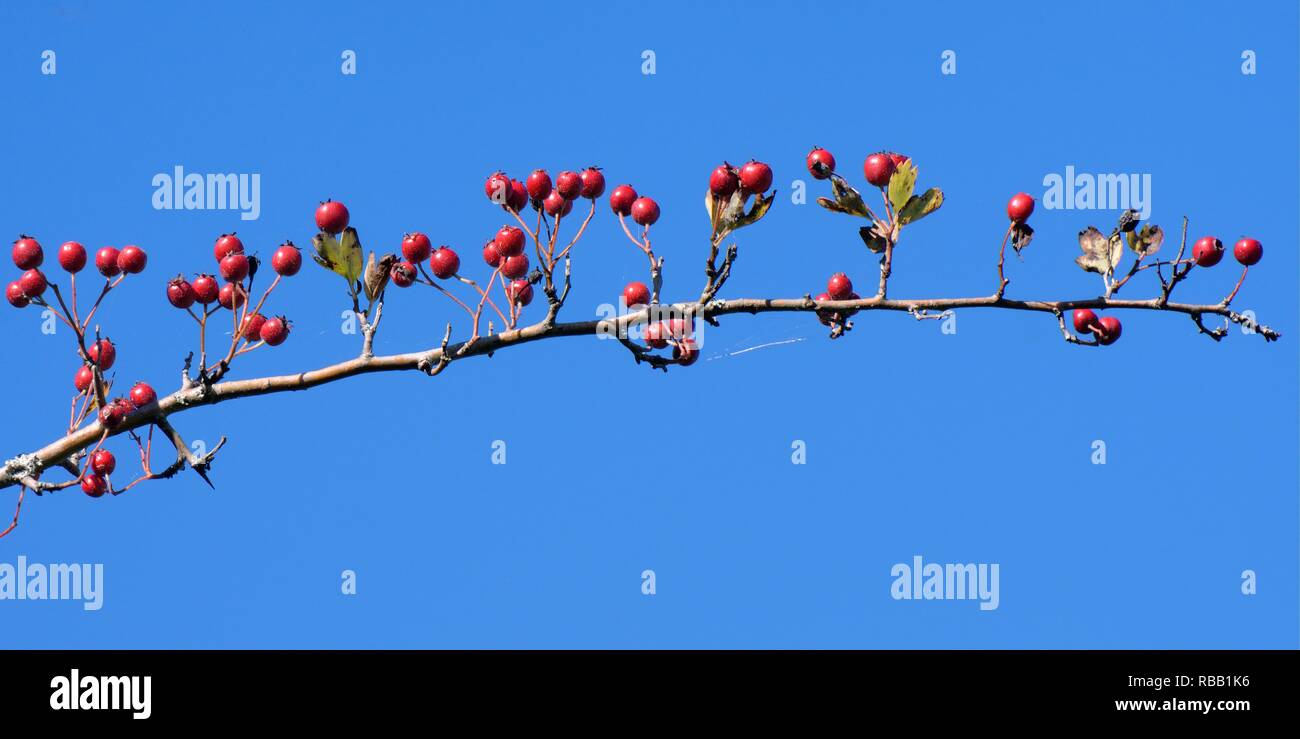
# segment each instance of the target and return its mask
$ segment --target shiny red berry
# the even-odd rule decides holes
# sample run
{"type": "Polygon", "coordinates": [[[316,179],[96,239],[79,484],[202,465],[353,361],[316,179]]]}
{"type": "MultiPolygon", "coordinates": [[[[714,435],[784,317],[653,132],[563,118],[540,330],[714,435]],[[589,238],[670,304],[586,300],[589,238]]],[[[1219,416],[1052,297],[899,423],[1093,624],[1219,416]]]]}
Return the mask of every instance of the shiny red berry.
{"type": "Polygon", "coordinates": [[[507,203],[510,193],[510,182],[508,177],[503,172],[499,171],[489,176],[485,182],[484,189],[485,194],[492,202],[503,205],[507,203]]]}
{"type": "Polygon", "coordinates": [[[287,339],[290,332],[290,323],[285,317],[281,316],[268,319],[262,325],[259,333],[262,340],[269,346],[277,346],[283,343],[287,339]]]}
{"type": "Polygon", "coordinates": [[[526,180],[525,184],[528,195],[532,200],[537,201],[543,200],[552,192],[552,181],[548,173],[542,169],[538,169],[530,173],[526,180]]]}
{"type": "Polygon", "coordinates": [[[93,498],[98,498],[103,496],[107,491],[107,484],[103,477],[93,474],[87,474],[82,477],[80,486],[84,493],[93,498]]]}
{"type": "Polygon", "coordinates": [[[94,376],[93,370],[87,365],[82,365],[74,376],[74,387],[79,393],[84,392],[91,386],[94,376]]]}
{"type": "Polygon", "coordinates": [[[631,216],[636,223],[643,226],[649,226],[657,222],[660,216],[660,209],[657,203],[652,199],[648,197],[640,197],[632,204],[631,211],[631,216]]]}
{"type": "Polygon", "coordinates": [[[643,337],[646,343],[650,348],[659,349],[665,348],[668,344],[669,332],[668,327],[661,323],[653,323],[647,325],[643,332],[643,337]]]}
{"type": "Polygon", "coordinates": [[[520,306],[526,306],[531,303],[534,295],[534,289],[527,279],[514,279],[506,288],[506,292],[509,299],[516,304],[520,306]]]}
{"type": "Polygon", "coordinates": [[[240,336],[246,340],[252,342],[259,339],[261,329],[267,319],[259,313],[250,313],[245,316],[240,332],[240,336]]]}
{"type": "Polygon", "coordinates": [[[110,451],[101,449],[92,455],[90,461],[90,468],[95,475],[104,476],[111,475],[115,469],[116,463],[115,457],[110,451]]]}
{"type": "Polygon", "coordinates": [[[1096,313],[1089,309],[1075,309],[1073,312],[1073,324],[1076,331],[1084,334],[1091,333],[1100,326],[1096,313]]]}
{"type": "Polygon", "coordinates": [[[643,283],[638,281],[634,281],[627,284],[623,290],[622,295],[626,306],[631,307],[641,305],[649,305],[651,297],[649,288],[643,283]]]}
{"type": "Polygon", "coordinates": [[[278,274],[284,276],[292,276],[298,273],[302,264],[302,258],[301,251],[291,242],[287,241],[274,252],[272,259],[272,268],[278,274]]]}
{"type": "Polygon", "coordinates": [[[609,199],[609,203],[613,211],[622,216],[630,215],[633,204],[638,198],[637,192],[629,185],[620,185],[611,192],[609,199]]]}
{"type": "Polygon", "coordinates": [[[32,268],[23,273],[19,278],[18,282],[24,293],[29,298],[35,298],[41,296],[48,286],[47,280],[42,272],[38,269],[32,268]]]}
{"type": "Polygon", "coordinates": [[[108,339],[100,339],[89,347],[87,351],[90,360],[98,365],[102,373],[111,369],[115,363],[116,357],[116,349],[114,344],[108,339]]]}
{"type": "Polygon", "coordinates": [[[168,301],[175,307],[179,309],[185,309],[190,307],[196,302],[197,296],[193,286],[181,276],[177,276],[168,283],[166,292],[168,301]]]}
{"type": "Polygon", "coordinates": [[[1220,240],[1211,236],[1207,236],[1195,241],[1193,253],[1194,262],[1199,266],[1208,267],[1214,266],[1221,261],[1224,251],[1224,246],[1220,240]]]}
{"type": "Polygon", "coordinates": [[[1028,194],[1021,192],[1013,196],[1009,201],[1007,207],[1007,214],[1011,221],[1018,223],[1022,223],[1026,221],[1034,211],[1035,203],[1034,199],[1028,194]]]}
{"type": "Polygon", "coordinates": [[[752,159],[741,168],[739,177],[742,190],[747,193],[765,193],[771,186],[773,179],[773,174],[769,165],[752,159]]]}
{"type": "Polygon", "coordinates": [[[458,254],[452,249],[442,245],[430,255],[430,268],[435,277],[442,279],[447,279],[457,274],[460,268],[460,260],[458,254]]]}
{"type": "Polygon", "coordinates": [[[1113,316],[1106,316],[1099,319],[1099,323],[1095,330],[1096,335],[1100,344],[1104,345],[1108,345],[1112,344],[1119,339],[1122,333],[1122,326],[1120,320],[1113,316]]]}
{"type": "Polygon", "coordinates": [[[528,203],[529,199],[526,187],[523,183],[518,180],[512,179],[509,182],[509,191],[507,197],[506,207],[511,210],[517,212],[521,212],[528,203]]]}
{"type": "Polygon", "coordinates": [[[350,215],[346,206],[342,202],[328,200],[321,203],[316,210],[315,216],[316,224],[321,231],[331,234],[337,235],[346,229],[350,220],[350,215]]]}
{"type": "Polygon", "coordinates": [[[529,266],[529,261],[527,255],[523,254],[519,254],[513,256],[503,257],[500,266],[501,272],[506,278],[513,279],[522,278],[528,272],[529,266]]]}
{"type": "Polygon", "coordinates": [[[605,179],[603,174],[597,167],[589,167],[581,172],[581,197],[588,198],[593,200],[599,197],[604,193],[606,185],[605,179]]]}
{"type": "Polygon", "coordinates": [[[393,264],[390,270],[390,277],[393,284],[400,288],[405,288],[411,286],[415,281],[418,273],[415,265],[409,262],[402,261],[393,264]]]}
{"type": "Polygon", "coordinates": [[[827,294],[834,300],[848,300],[853,290],[852,282],[847,275],[843,273],[836,273],[829,278],[827,285],[827,294]]]}
{"type": "Polygon", "coordinates": [[[514,256],[523,252],[526,244],[526,238],[522,229],[514,226],[503,226],[496,234],[494,240],[498,253],[503,256],[514,256]]]}
{"type": "Polygon", "coordinates": [[[413,263],[419,263],[429,258],[432,251],[432,245],[430,240],[424,233],[414,232],[405,235],[401,243],[401,251],[406,261],[413,263]]]}
{"type": "Polygon", "coordinates": [[[1261,242],[1253,238],[1243,238],[1234,244],[1234,257],[1242,264],[1246,266],[1251,266],[1259,262],[1262,257],[1262,246],[1261,242]]]}
{"type": "Polygon", "coordinates": [[[897,166],[887,152],[879,152],[869,155],[864,162],[864,176],[871,185],[878,187],[887,187],[897,166]]]}
{"type": "Polygon", "coordinates": [[[247,277],[249,270],[249,263],[248,259],[244,254],[238,253],[232,253],[223,258],[219,265],[219,271],[223,279],[229,282],[240,282],[247,277]]]}
{"type": "MultiPolygon", "coordinates": [[[[817,310],[816,314],[819,320],[823,325],[830,326],[838,316],[836,312],[828,310],[817,310]]],[[[829,293],[823,293],[816,296],[814,300],[818,302],[833,301],[829,293]]]]}
{"type": "Polygon", "coordinates": [[[105,428],[111,431],[121,427],[125,421],[131,410],[127,403],[123,402],[120,398],[109,402],[98,412],[98,422],[105,428]]]}
{"type": "Polygon", "coordinates": [[[62,244],[57,254],[57,258],[60,265],[65,271],[75,274],[83,269],[87,262],[87,252],[83,245],[74,241],[69,241],[62,244]]]}
{"type": "Polygon", "coordinates": [[[144,271],[147,261],[147,256],[144,250],[137,246],[133,245],[127,245],[121,249],[118,255],[117,260],[119,270],[128,274],[138,274],[144,271]]]}
{"type": "Polygon", "coordinates": [[[237,310],[243,307],[247,299],[247,293],[241,284],[228,282],[220,287],[217,299],[221,307],[231,310],[237,310]]]}
{"type": "Polygon", "coordinates": [[[559,193],[565,200],[572,200],[576,199],[581,195],[582,187],[582,181],[581,177],[578,173],[570,171],[563,171],[556,177],[555,184],[555,191],[559,193]]]}
{"type": "Polygon", "coordinates": [[[709,182],[710,193],[717,199],[728,198],[739,188],[740,182],[738,175],[728,164],[724,163],[715,168],[710,175],[709,182]]]}
{"type": "Polygon", "coordinates": [[[131,404],[138,408],[143,408],[149,406],[157,400],[156,392],[150,385],[144,382],[137,382],[128,393],[131,404]]]}
{"type": "Polygon", "coordinates": [[[96,253],[95,264],[98,271],[105,277],[112,277],[118,275],[121,271],[118,262],[119,250],[111,246],[107,246],[102,248],[96,253]]]}
{"type": "Polygon", "coordinates": [[[486,264],[491,267],[495,268],[499,266],[502,257],[496,246],[494,241],[488,241],[485,245],[483,249],[482,255],[486,264]]]}
{"type": "Polygon", "coordinates": [[[815,179],[827,179],[834,170],[836,162],[834,156],[827,150],[820,148],[814,148],[807,156],[806,164],[809,172],[815,179]]]}
{"type": "Polygon", "coordinates": [[[683,338],[674,345],[673,354],[674,359],[682,366],[689,366],[695,363],[699,357],[699,349],[695,340],[691,338],[683,338]]]}
{"type": "Polygon", "coordinates": [[[192,284],[196,299],[200,304],[207,305],[217,300],[219,296],[219,286],[214,276],[209,274],[199,274],[192,284]]]}
{"type": "Polygon", "coordinates": [[[214,244],[214,258],[218,263],[227,255],[233,253],[244,253],[244,246],[241,240],[233,233],[229,234],[223,234],[218,237],[214,244]]]}
{"type": "Polygon", "coordinates": [[[24,308],[30,304],[30,299],[26,296],[22,287],[18,281],[14,281],[9,283],[6,289],[6,297],[8,302],[13,306],[17,308],[24,308]]]}
{"type": "Polygon", "coordinates": [[[890,152],[888,155],[894,165],[896,170],[902,166],[906,162],[910,161],[910,157],[894,152],[890,152]]]}
{"type": "Polygon", "coordinates": [[[38,268],[43,262],[43,249],[34,238],[23,235],[14,241],[12,252],[12,258],[16,266],[21,270],[28,270],[38,268]]]}
{"type": "Polygon", "coordinates": [[[551,216],[566,216],[571,212],[573,200],[565,199],[561,194],[557,188],[550,193],[543,201],[543,207],[546,213],[551,216]]]}

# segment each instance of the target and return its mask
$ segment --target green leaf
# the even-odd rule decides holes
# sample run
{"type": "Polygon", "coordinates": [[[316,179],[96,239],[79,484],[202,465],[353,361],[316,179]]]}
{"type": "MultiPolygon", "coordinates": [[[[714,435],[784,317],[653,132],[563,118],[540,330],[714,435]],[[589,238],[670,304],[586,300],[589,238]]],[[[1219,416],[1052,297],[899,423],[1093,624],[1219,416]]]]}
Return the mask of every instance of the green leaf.
{"type": "Polygon", "coordinates": [[[356,230],[350,226],[343,231],[340,249],[339,260],[343,269],[340,273],[351,282],[357,280],[362,274],[363,269],[362,254],[362,248],[356,230]]]}
{"type": "Polygon", "coordinates": [[[892,175],[888,187],[888,198],[896,213],[901,211],[913,195],[918,172],[910,159],[901,164],[892,175]]]}
{"type": "Polygon", "coordinates": [[[910,197],[905,205],[899,212],[900,223],[907,224],[917,221],[938,209],[943,204],[944,198],[942,191],[937,188],[930,188],[921,195],[910,197]]]}
{"type": "Polygon", "coordinates": [[[323,267],[346,277],[346,273],[343,271],[340,245],[333,236],[322,231],[312,238],[312,244],[316,253],[313,256],[314,260],[323,267]]]}

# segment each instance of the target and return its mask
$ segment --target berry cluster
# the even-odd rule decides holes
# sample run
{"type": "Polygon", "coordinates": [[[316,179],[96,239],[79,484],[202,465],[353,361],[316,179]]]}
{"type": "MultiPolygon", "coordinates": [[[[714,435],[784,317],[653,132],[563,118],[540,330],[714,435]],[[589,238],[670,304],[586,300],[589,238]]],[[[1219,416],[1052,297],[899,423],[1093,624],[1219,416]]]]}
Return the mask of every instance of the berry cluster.
{"type": "MultiPolygon", "coordinates": [[[[42,248],[35,238],[23,234],[13,243],[12,258],[18,269],[24,270],[18,279],[8,284],[5,296],[11,305],[22,309],[33,302],[47,306],[42,297],[50,284],[40,267],[43,263],[44,255],[42,248]]],[[[106,278],[143,273],[147,262],[147,255],[139,246],[129,245],[119,249],[109,246],[104,247],[97,252],[95,260],[96,269],[106,278]]],[[[61,268],[72,276],[83,270],[87,262],[87,251],[83,245],[73,240],[62,244],[57,254],[57,259],[61,268]]]]}

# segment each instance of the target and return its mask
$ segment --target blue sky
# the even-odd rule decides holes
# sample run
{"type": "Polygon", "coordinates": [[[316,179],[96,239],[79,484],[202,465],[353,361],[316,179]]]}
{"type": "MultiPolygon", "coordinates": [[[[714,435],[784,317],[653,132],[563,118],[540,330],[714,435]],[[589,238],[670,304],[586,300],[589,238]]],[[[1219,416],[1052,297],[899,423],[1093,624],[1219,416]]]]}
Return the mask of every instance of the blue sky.
{"type": "MultiPolygon", "coordinates": [[[[487,173],[598,166],[660,201],[666,299],[698,295],[708,231],[700,199],[711,167],[756,157],[774,166],[778,201],[764,222],[737,235],[742,255],[724,297],[816,294],[835,270],[870,286],[877,269],[850,219],[789,201],[811,144],[832,149],[844,174],[861,185],[861,158],[881,148],[906,152],[948,197],[941,211],[908,230],[896,256],[891,296],[942,297],[992,293],[1006,198],[1065,171],[1151,174],[1153,218],[1174,238],[1183,214],[1195,235],[1261,238],[1266,253],[1234,304],[1286,334],[1276,345],[1237,332],[1215,345],[1183,315],[1123,314],[1124,338],[1104,350],[1065,345],[1049,315],[961,311],[955,335],[900,314],[862,315],[850,336],[831,342],[811,315],[731,316],[709,332],[701,363],[666,375],[635,366],[621,346],[585,337],[549,341],[454,365],[438,378],[388,374],[189,412],[174,419],[190,439],[232,438],[217,460],[212,492],[191,474],[97,501],[73,491],[27,500],[19,530],[0,542],[0,561],[103,562],[104,608],[86,613],[76,603],[0,601],[0,645],[41,647],[810,646],[895,647],[1297,647],[1297,529],[1297,12],[1295,4],[1104,3],[1077,12],[1042,3],[959,4],[615,3],[504,7],[484,4],[101,4],[5,4],[0,73],[7,95],[3,234],[32,233],[51,251],[64,240],[146,247],[150,267],[109,299],[100,320],[119,346],[118,383],[143,379],[170,393],[195,334],[190,320],[164,303],[166,277],[210,269],[212,239],[233,228],[264,257],[285,237],[307,246],[317,200],[345,200],[366,245],[391,250],[409,229],[460,248],[471,276],[486,277],[476,249],[504,220],[481,194],[487,173]],[[261,218],[243,223],[234,211],[154,211],[151,178],[179,164],[188,171],[261,173],[261,218]],[[974,601],[894,601],[890,568],[919,554],[926,562],[999,564],[1000,607],[982,612],[974,601]],[[57,52],[57,75],[40,75],[42,50],[57,52]],[[342,50],[357,52],[357,75],[340,74],[342,50]],[[341,571],[357,572],[357,595],[340,593],[341,571]],[[491,465],[492,441],[507,442],[507,465],[491,465]],[[1107,465],[1091,464],[1092,441],[1106,441],[1107,465]],[[1242,50],[1255,51],[1258,74],[1242,75],[1242,50]],[[939,73],[944,50],[956,52],[957,74],[939,73]],[[793,440],[807,444],[807,465],[791,464],[793,440]],[[656,52],[656,75],[640,73],[644,49],[656,52]],[[656,572],[656,595],[641,594],[644,569],[656,572]],[[1257,594],[1240,592],[1245,569],[1257,573],[1257,594]]],[[[3,309],[0,328],[11,350],[0,379],[9,390],[0,439],[5,457],[40,446],[62,431],[75,363],[70,334],[42,335],[37,311],[3,309]]],[[[289,373],[354,356],[359,338],[341,334],[338,279],[308,263],[274,298],[296,327],[286,345],[242,358],[235,377],[289,373]]],[[[1026,259],[1009,263],[1010,298],[1095,297],[1100,282],[1074,265],[1077,231],[1092,223],[1108,232],[1118,212],[1038,209],[1026,259]]],[[[603,206],[577,253],[568,319],[590,318],[646,266],[603,206]]],[[[456,308],[425,288],[392,294],[376,349],[387,354],[435,345],[456,308]]],[[[1179,286],[1180,298],[1216,303],[1239,274],[1230,258],[1179,286]]],[[[1128,298],[1155,294],[1147,271],[1124,289],[1128,298]]],[[[116,439],[110,445],[128,467],[133,447],[116,439]]],[[[5,518],[15,497],[0,490],[5,518]]]]}

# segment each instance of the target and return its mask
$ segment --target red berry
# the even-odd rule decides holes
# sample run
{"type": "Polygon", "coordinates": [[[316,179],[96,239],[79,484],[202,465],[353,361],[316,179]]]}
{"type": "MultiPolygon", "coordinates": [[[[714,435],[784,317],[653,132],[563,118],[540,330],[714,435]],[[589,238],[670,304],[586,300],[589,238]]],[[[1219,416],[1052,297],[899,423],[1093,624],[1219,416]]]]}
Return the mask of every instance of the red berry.
{"type": "Polygon", "coordinates": [[[196,299],[200,304],[207,305],[217,300],[219,296],[219,287],[214,276],[209,274],[199,274],[192,284],[196,299]]]}
{"type": "Polygon", "coordinates": [[[572,209],[572,200],[565,199],[560,193],[558,189],[551,192],[543,201],[543,208],[548,215],[554,216],[558,215],[562,217],[569,214],[572,209]]]}
{"type": "Polygon", "coordinates": [[[503,257],[500,266],[501,272],[506,278],[513,279],[522,278],[528,272],[529,262],[527,255],[523,254],[519,254],[513,256],[503,257]]]}
{"type": "Polygon", "coordinates": [[[218,263],[227,255],[233,253],[244,254],[244,246],[241,240],[233,233],[229,234],[222,234],[216,240],[214,246],[214,258],[218,263]]]}
{"type": "Polygon", "coordinates": [[[649,226],[655,223],[660,216],[660,208],[654,200],[648,197],[640,197],[632,204],[631,211],[631,216],[636,223],[643,226],[649,226]]]}
{"type": "Polygon", "coordinates": [[[97,498],[103,496],[107,491],[107,482],[101,477],[94,474],[87,474],[82,477],[80,485],[81,489],[89,496],[93,498],[97,498]]]}
{"type": "Polygon", "coordinates": [[[665,348],[668,344],[669,331],[667,326],[662,323],[654,323],[646,326],[643,332],[643,337],[649,347],[655,349],[660,349],[665,348]]]}
{"type": "Polygon", "coordinates": [[[12,257],[15,264],[20,270],[28,270],[38,268],[43,262],[43,251],[36,239],[23,235],[14,241],[12,252],[12,257]]]}
{"type": "Polygon", "coordinates": [[[11,305],[17,308],[23,308],[30,304],[30,299],[26,296],[22,287],[18,281],[14,281],[8,284],[6,291],[6,298],[11,305]]]}
{"type": "Polygon", "coordinates": [[[260,336],[261,329],[267,319],[259,313],[250,313],[245,316],[240,333],[241,337],[250,342],[256,341],[260,336]]]}
{"type": "Polygon", "coordinates": [[[110,451],[101,449],[92,455],[90,461],[90,468],[95,475],[102,476],[111,475],[115,469],[116,463],[115,457],[110,451]]]}
{"type": "Polygon", "coordinates": [[[715,199],[729,198],[739,187],[739,178],[735,171],[725,163],[715,168],[710,175],[709,182],[710,191],[715,199]]]}
{"type": "Polygon", "coordinates": [[[806,162],[807,167],[811,175],[817,179],[824,179],[828,178],[835,168],[835,158],[829,151],[819,148],[815,148],[808,154],[806,162]]]}
{"type": "Polygon", "coordinates": [[[622,293],[623,298],[626,306],[630,307],[640,305],[649,305],[651,297],[649,288],[643,283],[638,281],[634,281],[627,284],[622,293]]]}
{"type": "Polygon", "coordinates": [[[1023,192],[1015,194],[1009,201],[1007,207],[1007,213],[1011,221],[1018,223],[1024,223],[1034,211],[1035,203],[1034,199],[1029,195],[1023,192]]]}
{"type": "Polygon", "coordinates": [[[92,384],[94,375],[93,371],[89,365],[83,365],[79,369],[74,377],[74,386],[78,392],[85,392],[92,384]]]}
{"type": "Polygon", "coordinates": [[[570,171],[562,171],[557,177],[555,183],[555,191],[559,193],[565,200],[573,200],[578,198],[581,194],[583,185],[581,177],[578,173],[570,171]]]}
{"type": "Polygon", "coordinates": [[[673,357],[682,366],[689,366],[695,363],[699,357],[699,351],[698,346],[694,339],[690,338],[683,338],[675,344],[673,351],[673,357]]]}
{"type": "Polygon", "coordinates": [[[503,172],[499,171],[489,176],[485,182],[484,191],[489,200],[498,204],[504,205],[508,202],[510,194],[510,181],[503,172]]]}
{"type": "MultiPolygon", "coordinates": [[[[449,247],[441,246],[430,255],[430,268],[436,278],[447,279],[457,274],[460,268],[460,260],[458,254],[449,247]]],[[[485,260],[487,256],[487,247],[485,247],[485,260]]],[[[500,258],[498,251],[497,261],[500,258]]]]}
{"type": "Polygon", "coordinates": [[[898,153],[890,152],[888,155],[894,165],[896,170],[902,166],[905,163],[909,161],[909,157],[898,153]]]}
{"type": "Polygon", "coordinates": [[[609,199],[609,203],[613,211],[622,216],[630,215],[633,204],[638,198],[637,192],[629,185],[620,185],[611,192],[609,199]]]}
{"type": "Polygon", "coordinates": [[[1246,266],[1251,266],[1259,262],[1262,257],[1262,246],[1261,242],[1253,238],[1243,238],[1234,244],[1234,257],[1242,264],[1246,266]]]}
{"type": "Polygon", "coordinates": [[[223,279],[229,282],[240,282],[247,277],[249,269],[249,264],[248,259],[244,254],[238,253],[232,253],[223,258],[219,265],[219,271],[223,279]]]}
{"type": "Polygon", "coordinates": [[[1112,344],[1119,339],[1122,333],[1122,325],[1118,318],[1111,316],[1105,316],[1100,319],[1095,331],[1098,341],[1103,345],[1108,345],[1112,344]]]}
{"type": "Polygon", "coordinates": [[[432,245],[430,240],[425,234],[418,232],[406,234],[401,244],[401,251],[407,262],[418,263],[423,261],[429,257],[432,251],[432,245]]]}
{"type": "Polygon", "coordinates": [[[1073,324],[1076,331],[1083,334],[1092,333],[1099,325],[1098,318],[1095,312],[1089,309],[1075,309],[1073,312],[1073,324]]]}
{"type": "MultiPolygon", "coordinates": [[[[838,315],[836,312],[828,310],[817,310],[816,314],[819,320],[823,325],[830,326],[838,315]]],[[[827,293],[822,293],[815,297],[815,301],[819,302],[823,302],[832,300],[831,296],[827,293]]]]}
{"type": "Polygon", "coordinates": [[[773,174],[771,168],[766,164],[752,159],[740,169],[740,183],[742,190],[748,193],[764,193],[770,188],[773,180],[773,174]]]}
{"type": "Polygon", "coordinates": [[[19,278],[18,283],[25,295],[29,298],[36,298],[43,294],[48,286],[47,280],[43,274],[39,269],[33,268],[23,273],[19,278]]]}
{"type": "Polygon", "coordinates": [[[887,187],[896,168],[894,161],[887,153],[879,152],[868,156],[864,162],[864,176],[871,185],[878,187],[887,187]]]}
{"type": "Polygon", "coordinates": [[[534,295],[534,291],[532,286],[527,279],[514,279],[506,288],[506,292],[509,299],[513,302],[521,306],[526,306],[531,303],[534,295]]]}
{"type": "Polygon", "coordinates": [[[414,283],[417,276],[417,269],[415,265],[409,262],[402,261],[394,264],[390,269],[390,277],[393,284],[400,288],[405,288],[410,286],[414,283]]]}
{"type": "Polygon", "coordinates": [[[316,224],[322,231],[330,234],[337,235],[346,229],[350,220],[349,211],[343,203],[336,201],[328,200],[321,203],[317,209],[315,215],[316,224]]]}
{"type": "Polygon", "coordinates": [[[494,243],[499,254],[507,257],[520,254],[524,251],[526,240],[523,230],[514,226],[504,226],[495,234],[494,243]]]}
{"type": "Polygon", "coordinates": [[[137,408],[143,408],[148,406],[155,402],[157,398],[155,391],[151,386],[144,382],[137,382],[129,392],[129,398],[131,403],[137,408]]]}
{"type": "Polygon", "coordinates": [[[145,268],[147,260],[147,255],[140,247],[133,245],[126,245],[119,253],[117,259],[117,264],[120,271],[129,274],[140,274],[145,268]]]}
{"type": "Polygon", "coordinates": [[[580,193],[582,197],[594,200],[599,197],[604,193],[606,183],[603,175],[599,168],[593,167],[589,167],[581,173],[581,181],[582,185],[580,193]]]}
{"type": "Polygon", "coordinates": [[[115,430],[123,424],[130,412],[130,407],[120,399],[116,399],[107,403],[98,413],[98,422],[105,428],[109,430],[115,430]]]}
{"type": "Polygon", "coordinates": [[[105,277],[112,277],[119,274],[121,270],[118,264],[119,251],[115,248],[110,246],[106,246],[97,251],[95,262],[97,270],[105,277]]]}
{"type": "Polygon", "coordinates": [[[1196,264],[1203,267],[1210,267],[1216,265],[1222,258],[1224,251],[1224,246],[1220,240],[1211,236],[1201,237],[1194,245],[1193,257],[1196,264]]]}
{"type": "Polygon", "coordinates": [[[848,300],[853,290],[852,282],[845,273],[836,273],[829,278],[827,285],[827,293],[832,300],[848,300]]]}
{"type": "Polygon", "coordinates": [[[97,364],[102,372],[110,370],[115,363],[116,355],[116,349],[114,344],[108,339],[101,339],[94,343],[87,349],[87,353],[91,361],[97,364]]]}
{"type": "Polygon", "coordinates": [[[495,268],[500,265],[501,256],[496,246],[494,241],[488,241],[483,248],[483,257],[488,266],[495,268]]]}
{"type": "Polygon", "coordinates": [[[301,251],[291,242],[287,241],[277,249],[272,258],[272,268],[278,274],[284,276],[292,276],[298,273],[302,264],[301,251]]]}
{"type": "Polygon", "coordinates": [[[536,169],[527,178],[525,183],[528,196],[535,201],[540,201],[545,199],[552,191],[552,182],[548,173],[542,169],[536,169]]]}
{"type": "Polygon", "coordinates": [[[520,212],[528,204],[528,197],[525,185],[521,182],[512,178],[509,182],[509,190],[507,197],[506,207],[511,211],[520,212]]]}
{"type": "Polygon", "coordinates": [[[168,301],[175,307],[179,309],[184,309],[188,308],[194,304],[197,298],[194,287],[181,276],[177,276],[171,280],[168,284],[166,292],[168,301]]]}
{"type": "Polygon", "coordinates": [[[69,273],[76,273],[83,269],[87,262],[87,252],[83,245],[74,241],[69,241],[60,246],[57,256],[60,266],[69,273]]]}
{"type": "Polygon", "coordinates": [[[242,285],[235,283],[226,283],[220,288],[217,299],[219,304],[224,308],[232,311],[240,309],[245,303],[247,298],[247,294],[242,285]]]}
{"type": "Polygon", "coordinates": [[[290,323],[284,316],[267,319],[260,329],[260,338],[270,346],[277,346],[283,343],[288,337],[290,330],[290,323]]]}

